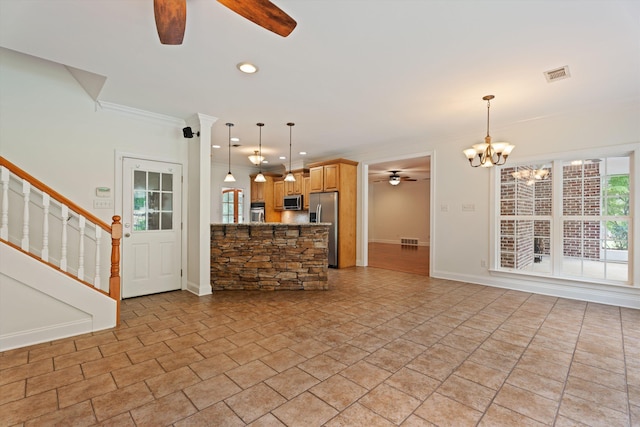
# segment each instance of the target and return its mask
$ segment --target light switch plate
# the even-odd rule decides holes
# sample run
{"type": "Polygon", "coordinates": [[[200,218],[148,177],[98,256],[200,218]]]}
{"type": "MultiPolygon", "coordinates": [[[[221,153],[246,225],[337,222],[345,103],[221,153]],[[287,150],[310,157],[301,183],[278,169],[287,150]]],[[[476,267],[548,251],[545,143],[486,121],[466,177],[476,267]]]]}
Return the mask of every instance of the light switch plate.
{"type": "Polygon", "coordinates": [[[93,201],[93,205],[94,209],[112,209],[113,207],[113,201],[110,199],[94,199],[93,201]]]}

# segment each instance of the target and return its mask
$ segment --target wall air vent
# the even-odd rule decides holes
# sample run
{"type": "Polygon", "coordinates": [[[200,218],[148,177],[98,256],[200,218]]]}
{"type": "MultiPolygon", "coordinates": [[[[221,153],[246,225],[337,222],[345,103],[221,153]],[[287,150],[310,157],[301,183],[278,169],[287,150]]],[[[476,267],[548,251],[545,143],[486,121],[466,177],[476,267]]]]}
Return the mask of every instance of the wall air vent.
{"type": "Polygon", "coordinates": [[[544,72],[547,82],[556,82],[554,81],[565,79],[570,77],[569,66],[565,66],[560,68],[544,72]]]}
{"type": "Polygon", "coordinates": [[[402,237],[401,240],[401,245],[404,246],[418,246],[418,241],[420,241],[416,238],[412,238],[402,237]]]}

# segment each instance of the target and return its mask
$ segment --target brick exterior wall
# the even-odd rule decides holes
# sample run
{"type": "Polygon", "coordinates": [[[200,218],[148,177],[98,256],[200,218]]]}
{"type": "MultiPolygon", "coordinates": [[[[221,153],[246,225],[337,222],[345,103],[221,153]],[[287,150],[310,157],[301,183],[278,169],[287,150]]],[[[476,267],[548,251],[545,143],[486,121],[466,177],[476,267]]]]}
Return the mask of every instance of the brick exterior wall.
{"type": "Polygon", "coordinates": [[[211,285],[213,290],[328,290],[328,237],[329,225],[293,224],[211,224],[211,285]]]}
{"type": "MultiPolygon", "coordinates": [[[[541,220],[502,220],[500,226],[500,267],[522,269],[532,264],[537,256],[543,254],[548,255],[550,248],[550,222],[541,220]]],[[[501,172],[501,182],[500,207],[501,215],[524,215],[528,216],[539,215],[552,215],[552,195],[551,172],[545,180],[537,180],[530,182],[526,179],[519,179],[514,177],[514,173],[522,173],[527,174],[533,171],[533,166],[520,166],[519,167],[503,168],[501,172]]]]}
{"type": "MultiPolygon", "coordinates": [[[[597,216],[601,215],[601,186],[600,163],[589,163],[581,165],[564,165],[563,170],[563,215],[569,216],[574,215],[597,216]]],[[[600,259],[600,221],[588,221],[570,220],[564,222],[563,231],[563,256],[580,257],[591,259],[600,259]]]]}
{"type": "MultiPolygon", "coordinates": [[[[551,241],[551,220],[502,220],[500,226],[500,266],[507,268],[525,268],[541,255],[550,255],[551,241]]],[[[531,185],[527,185],[527,180],[514,178],[513,173],[527,173],[534,169],[530,166],[520,166],[501,169],[500,215],[525,215],[552,216],[552,173],[543,180],[535,180],[531,185]]],[[[602,210],[600,163],[587,163],[578,165],[564,165],[563,170],[563,216],[599,216],[602,210]]],[[[568,220],[563,223],[563,256],[580,257],[594,259],[600,259],[601,222],[597,220],[592,221],[568,220]]]]}

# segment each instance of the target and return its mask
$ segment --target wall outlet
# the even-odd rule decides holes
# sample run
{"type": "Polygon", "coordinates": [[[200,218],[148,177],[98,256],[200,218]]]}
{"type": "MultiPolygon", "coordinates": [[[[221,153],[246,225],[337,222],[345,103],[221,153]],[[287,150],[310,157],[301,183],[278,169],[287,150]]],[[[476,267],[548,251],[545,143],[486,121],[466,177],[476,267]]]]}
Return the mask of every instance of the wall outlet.
{"type": "Polygon", "coordinates": [[[482,259],[480,262],[480,264],[482,268],[486,268],[487,266],[486,260],[482,259]]]}

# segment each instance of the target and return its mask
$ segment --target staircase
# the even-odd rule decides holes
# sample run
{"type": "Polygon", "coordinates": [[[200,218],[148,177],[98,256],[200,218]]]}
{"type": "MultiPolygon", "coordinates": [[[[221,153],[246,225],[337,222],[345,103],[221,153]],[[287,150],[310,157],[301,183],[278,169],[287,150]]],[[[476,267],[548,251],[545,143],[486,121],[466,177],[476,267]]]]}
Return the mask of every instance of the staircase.
{"type": "Polygon", "coordinates": [[[122,232],[119,216],[114,216],[111,226],[41,182],[4,158],[0,157],[1,202],[0,207],[0,351],[6,350],[114,327],[119,320],[120,284],[120,240],[122,232]]]}

